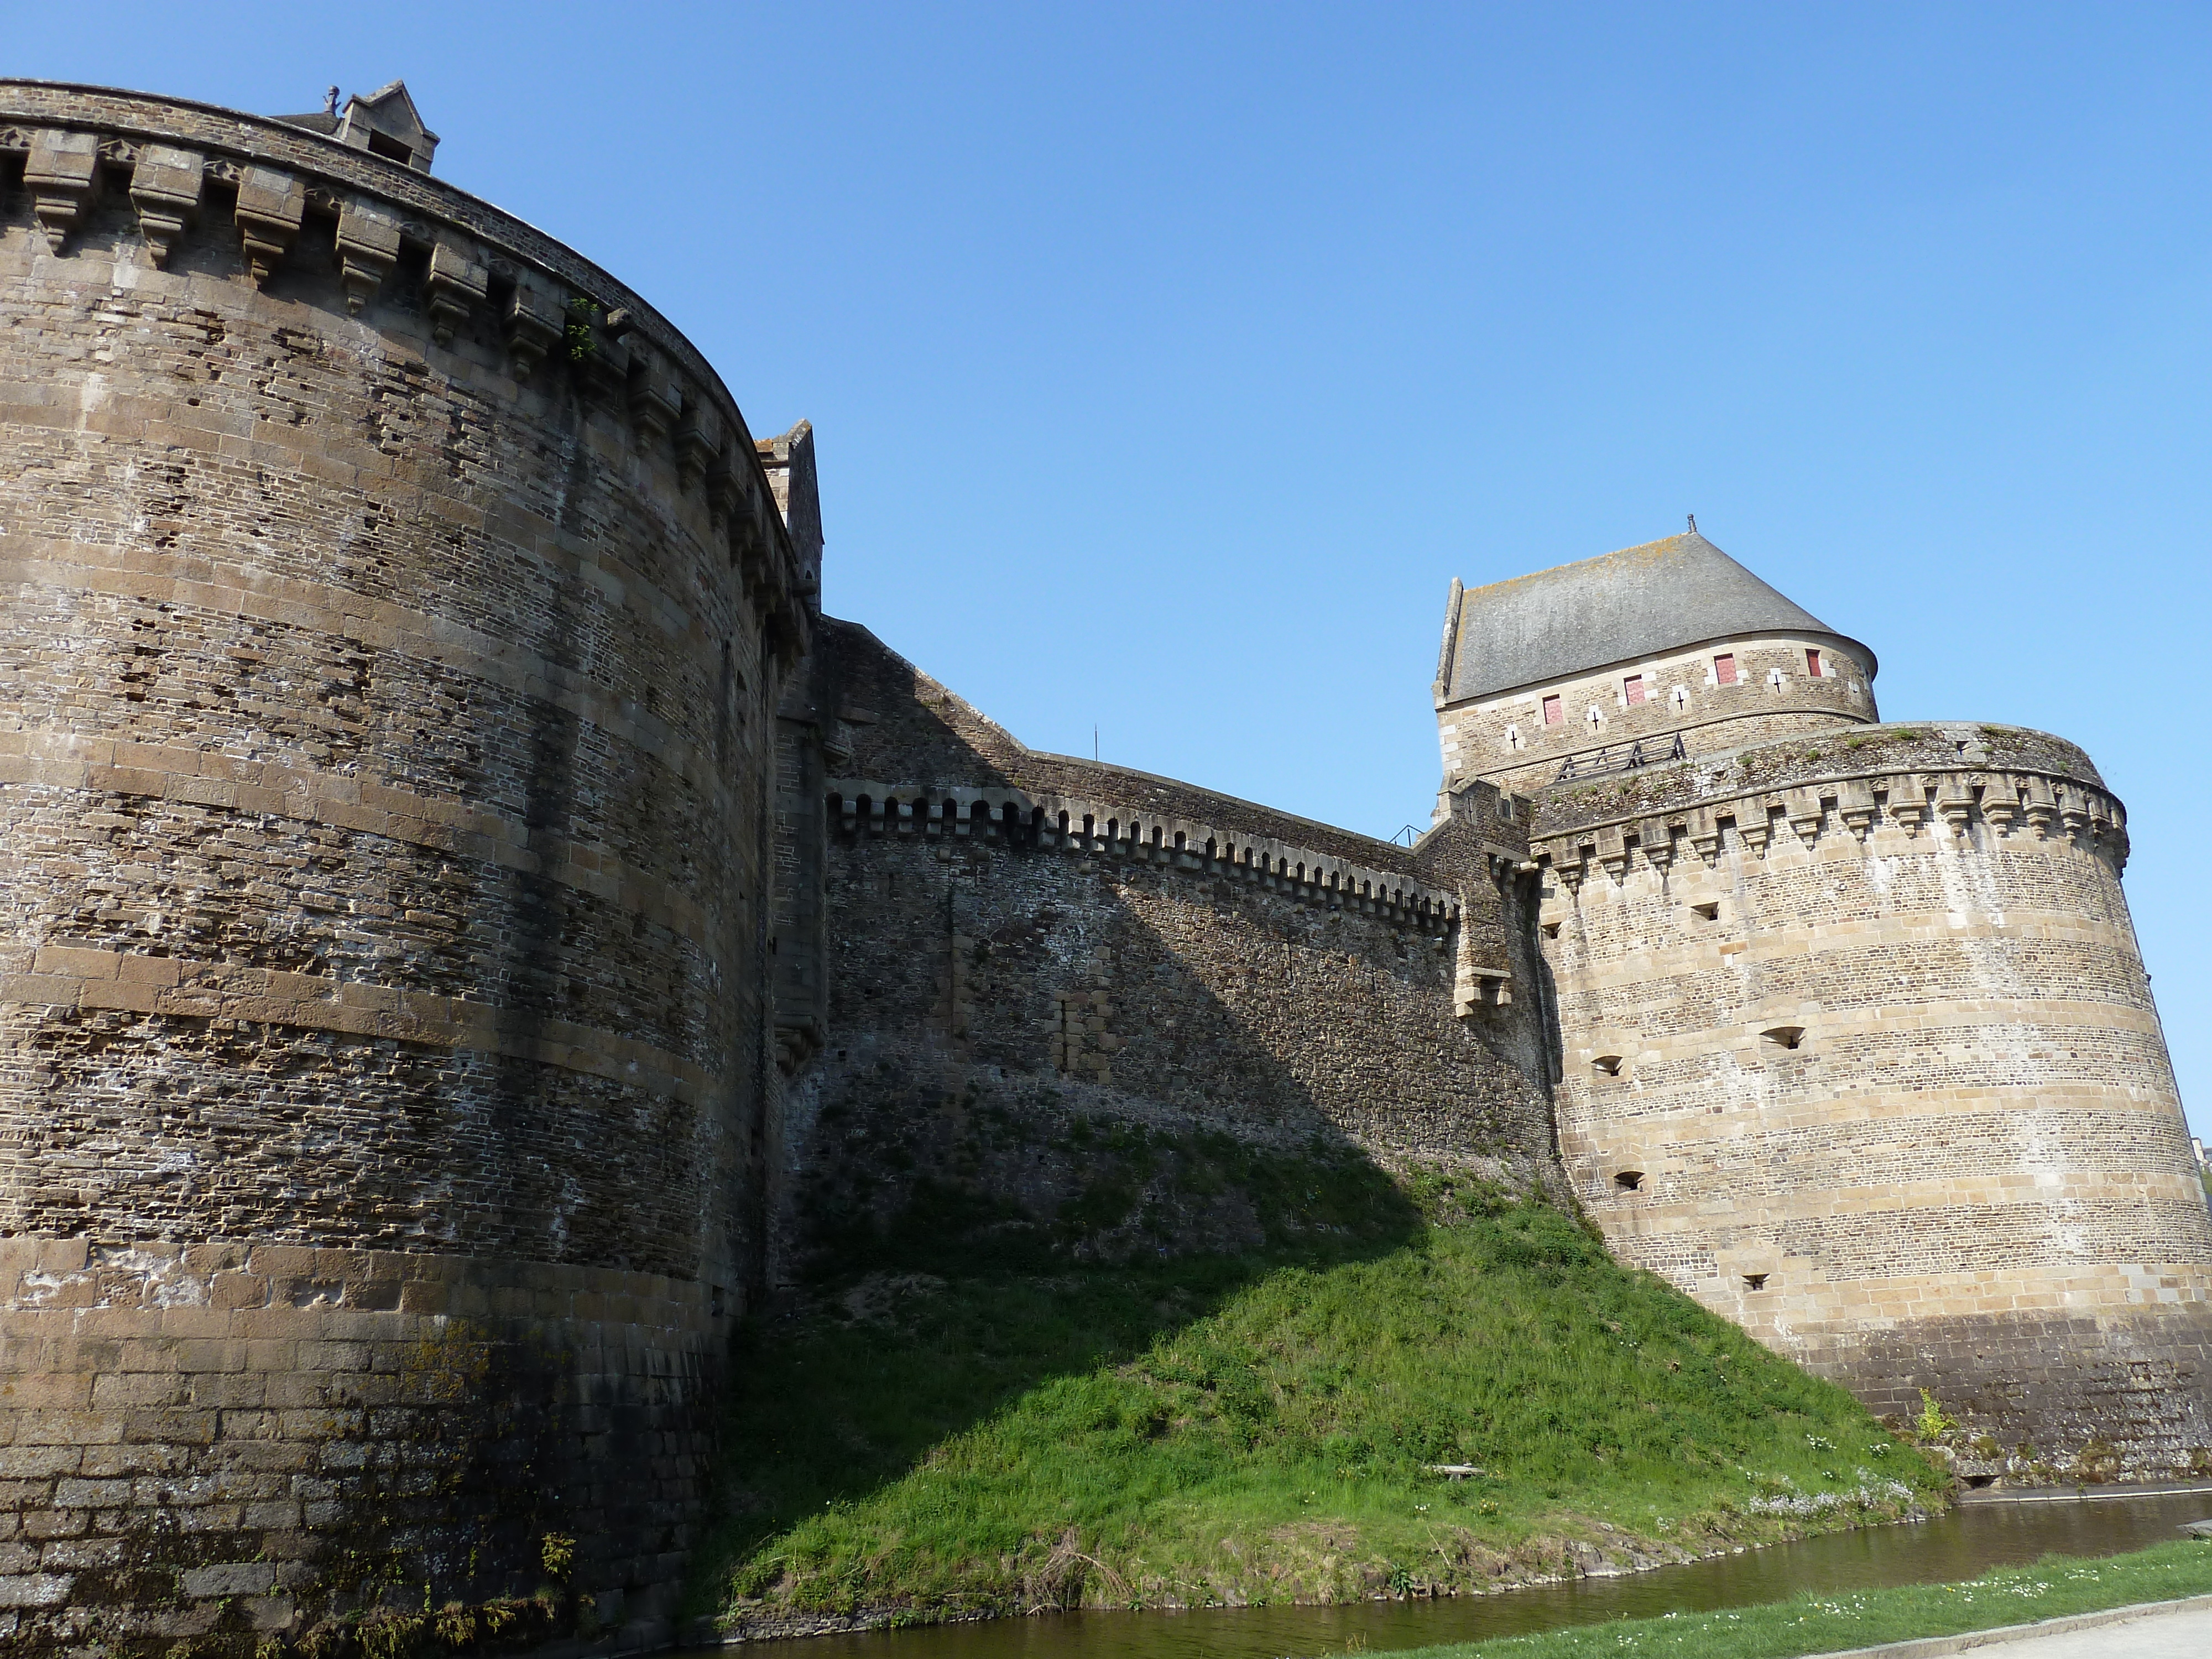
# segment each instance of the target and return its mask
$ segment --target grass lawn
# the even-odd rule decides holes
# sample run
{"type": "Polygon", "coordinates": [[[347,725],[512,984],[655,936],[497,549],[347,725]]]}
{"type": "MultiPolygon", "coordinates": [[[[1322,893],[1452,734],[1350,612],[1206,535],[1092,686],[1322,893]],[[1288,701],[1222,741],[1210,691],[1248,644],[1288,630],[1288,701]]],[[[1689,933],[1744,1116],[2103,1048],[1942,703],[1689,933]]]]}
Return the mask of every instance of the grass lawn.
{"type": "Polygon", "coordinates": [[[932,1255],[914,1238],[885,1253],[903,1272],[847,1270],[796,1310],[755,1326],[738,1366],[723,1436],[724,1519],[701,1555],[692,1610],[759,1629],[788,1615],[860,1613],[905,1620],[1058,1607],[1337,1601],[1391,1591],[1469,1589],[1568,1571],[1596,1559],[1661,1560],[1940,1507],[1947,1483],[1842,1391],[1781,1361],[1650,1274],[1621,1268],[1574,1218],[1541,1205],[1434,1182],[1367,1227],[1353,1206],[1345,1224],[1245,1255],[1036,1270],[932,1255]],[[1480,1476],[1447,1480],[1430,1465],[1476,1465],[1480,1476]]]}
{"type": "Polygon", "coordinates": [[[1786,1659],[1910,1639],[1978,1631],[2134,1604],[2212,1594],[2212,1543],[2183,1540],[2130,1554],[2095,1559],[2049,1557],[2032,1566],[1999,1569],[1968,1582],[1813,1596],[1761,1607],[1602,1623],[1534,1635],[1406,1650],[1400,1659],[1613,1659],[1624,1655],[1696,1656],[1696,1659],[1786,1659]]]}

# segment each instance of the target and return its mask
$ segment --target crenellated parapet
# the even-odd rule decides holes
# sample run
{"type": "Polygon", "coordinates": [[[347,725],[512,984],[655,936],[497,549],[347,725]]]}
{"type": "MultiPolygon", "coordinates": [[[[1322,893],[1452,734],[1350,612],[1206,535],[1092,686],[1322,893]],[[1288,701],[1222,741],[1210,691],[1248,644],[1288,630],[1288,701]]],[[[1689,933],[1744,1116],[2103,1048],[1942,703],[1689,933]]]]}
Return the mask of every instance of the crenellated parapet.
{"type": "Polygon", "coordinates": [[[817,580],[783,525],[763,459],[733,398],[709,364],[681,333],[617,279],[523,222],[422,171],[287,123],[192,102],[44,81],[0,81],[0,158],[20,157],[24,186],[51,252],[66,257],[88,215],[106,199],[128,198],[150,267],[164,270],[188,237],[222,237],[236,251],[257,287],[279,281],[306,241],[328,240],[348,311],[356,317],[402,291],[434,349],[447,351],[471,324],[489,325],[518,386],[556,368],[571,374],[582,393],[616,416],[641,454],[665,462],[726,546],[787,670],[805,650],[817,580]]]}
{"type": "Polygon", "coordinates": [[[1280,837],[1221,830],[1208,823],[1102,799],[1031,793],[1014,787],[918,787],[853,779],[831,779],[828,786],[828,823],[848,838],[884,838],[1027,846],[1080,860],[1182,872],[1278,894],[1296,905],[1367,915],[1419,932],[1441,935],[1460,920],[1458,896],[1395,872],[1359,863],[1280,837]]]}

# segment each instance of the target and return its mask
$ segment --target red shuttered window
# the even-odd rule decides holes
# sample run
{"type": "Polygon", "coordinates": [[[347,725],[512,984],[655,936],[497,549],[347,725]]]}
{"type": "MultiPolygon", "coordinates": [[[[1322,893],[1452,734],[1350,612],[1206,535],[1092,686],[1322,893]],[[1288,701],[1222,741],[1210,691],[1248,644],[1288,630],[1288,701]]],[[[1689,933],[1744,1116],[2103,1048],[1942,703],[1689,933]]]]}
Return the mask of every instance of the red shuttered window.
{"type": "Polygon", "coordinates": [[[1717,684],[1722,685],[1731,685],[1739,682],[1735,659],[1732,653],[1722,653],[1714,658],[1714,663],[1717,684]]]}
{"type": "Polygon", "coordinates": [[[1808,648],[1806,652],[1808,674],[1817,678],[1823,676],[1825,672],[1821,653],[1818,649],[1808,648]]]}
{"type": "Polygon", "coordinates": [[[1624,682],[1624,688],[1626,703],[1631,706],[1641,704],[1646,701],[1646,692],[1644,679],[1640,675],[1626,677],[1624,682]]]}
{"type": "Polygon", "coordinates": [[[1542,720],[1546,726],[1554,726],[1563,723],[1562,699],[1556,695],[1544,697],[1542,703],[1542,720]]]}

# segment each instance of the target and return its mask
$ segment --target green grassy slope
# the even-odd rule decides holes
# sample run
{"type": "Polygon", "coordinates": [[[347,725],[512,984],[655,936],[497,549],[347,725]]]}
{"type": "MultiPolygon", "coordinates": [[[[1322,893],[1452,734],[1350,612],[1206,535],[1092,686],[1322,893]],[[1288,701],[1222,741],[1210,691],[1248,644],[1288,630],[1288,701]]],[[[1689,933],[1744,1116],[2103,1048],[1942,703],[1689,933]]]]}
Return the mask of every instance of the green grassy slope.
{"type": "Polygon", "coordinates": [[[2031,1566],[1995,1570],[1972,1581],[1801,1597],[1761,1607],[1601,1623],[1530,1636],[1404,1650],[1399,1659],[1618,1659],[1623,1655],[1691,1659],[1792,1659],[1899,1641],[2018,1626],[2071,1614],[2212,1594],[2212,1545],[2185,1540],[2118,1557],[2094,1559],[2050,1557],[2031,1566]]]}
{"type": "Polygon", "coordinates": [[[887,1253],[906,1273],[867,1272],[862,1249],[803,1306],[752,1328],[726,1418],[725,1517],[702,1559],[694,1609],[761,1629],[807,1613],[932,1618],[1035,1607],[1326,1601],[1393,1591],[1470,1589],[1611,1559],[1658,1559],[1895,1515],[1939,1498],[1942,1480],[1843,1392],[1788,1366],[1651,1276],[1618,1267],[1575,1218],[1434,1176],[1420,1192],[1336,1206],[1334,1225],[1280,1231],[1255,1254],[1036,1269],[930,1248],[925,1229],[887,1253]],[[1432,1464],[1479,1465],[1480,1477],[1448,1480],[1432,1464]]]}

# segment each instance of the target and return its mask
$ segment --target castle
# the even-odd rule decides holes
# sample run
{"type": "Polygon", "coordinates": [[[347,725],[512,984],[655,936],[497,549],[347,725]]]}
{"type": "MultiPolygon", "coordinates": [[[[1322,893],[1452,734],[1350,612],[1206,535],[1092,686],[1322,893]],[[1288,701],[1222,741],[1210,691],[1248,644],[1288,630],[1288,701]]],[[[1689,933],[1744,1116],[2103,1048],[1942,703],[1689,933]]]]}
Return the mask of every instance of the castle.
{"type": "Polygon", "coordinates": [[[757,441],[712,367],[615,276],[428,172],[436,143],[400,86],[313,115],[271,119],[137,93],[0,81],[1,561],[9,699],[0,723],[0,1639],[18,1653],[246,1651],[353,1607],[498,1597],[557,1571],[602,1628],[635,1644],[664,1632],[700,1518],[714,1400],[738,1318],[853,1227],[918,1215],[959,1237],[1094,1254],[1237,1249],[1257,1224],[1249,1195],[1157,1170],[1141,1190],[1102,1194],[1054,1132],[1073,1116],[1455,1170],[1580,1201],[1618,1250],[1888,1412],[1930,1390],[2024,1466],[2142,1477],[2212,1461],[2212,1235],[2120,888],[2124,816],[2079,750],[2009,726],[1878,723],[1872,658],[1692,534],[1453,597],[1435,689],[1446,775],[1434,826],[1410,849],[1131,769],[1034,751],[818,601],[822,530],[809,429],[757,441]]]}

